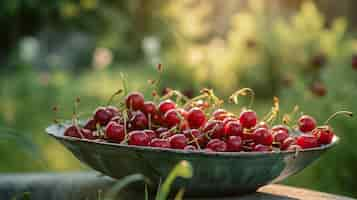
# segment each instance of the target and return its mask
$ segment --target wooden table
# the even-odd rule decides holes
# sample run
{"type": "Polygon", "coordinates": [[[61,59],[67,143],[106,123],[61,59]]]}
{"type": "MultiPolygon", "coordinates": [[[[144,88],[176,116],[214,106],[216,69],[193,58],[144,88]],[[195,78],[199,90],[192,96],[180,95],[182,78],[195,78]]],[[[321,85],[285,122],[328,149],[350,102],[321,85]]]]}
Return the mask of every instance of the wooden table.
{"type": "MultiPolygon", "coordinates": [[[[98,192],[100,190],[105,190],[105,188],[109,188],[114,182],[114,180],[108,177],[99,176],[99,175],[93,172],[76,172],[71,173],[45,173],[23,174],[0,174],[0,199],[10,199],[17,195],[20,196],[25,192],[29,192],[31,200],[78,200],[85,199],[92,200],[97,200],[98,192]]],[[[231,197],[213,198],[211,199],[230,200],[300,200],[353,200],[351,198],[340,196],[314,191],[275,184],[273,184],[261,188],[255,193],[248,195],[237,197],[231,197]]],[[[136,198],[125,198],[126,193],[122,194],[122,199],[128,199],[132,200],[136,198]]],[[[197,200],[209,200],[206,198],[194,198],[197,200]]],[[[135,199],[144,199],[142,197],[135,199]]]]}

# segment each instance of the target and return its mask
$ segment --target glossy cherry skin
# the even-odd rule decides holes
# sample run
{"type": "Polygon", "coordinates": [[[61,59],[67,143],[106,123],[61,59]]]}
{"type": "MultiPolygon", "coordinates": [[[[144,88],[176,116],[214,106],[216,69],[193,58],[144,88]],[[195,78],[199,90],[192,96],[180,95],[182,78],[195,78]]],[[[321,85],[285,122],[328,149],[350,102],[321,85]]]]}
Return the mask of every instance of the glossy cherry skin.
{"type": "Polygon", "coordinates": [[[222,109],[219,109],[215,110],[212,114],[213,118],[216,120],[223,120],[227,117],[228,113],[226,110],[222,109]]]}
{"type": "Polygon", "coordinates": [[[209,120],[205,125],[203,129],[203,132],[209,135],[210,137],[215,138],[221,138],[225,135],[225,131],[224,126],[222,121],[214,120],[209,120]]]}
{"type": "Polygon", "coordinates": [[[287,150],[291,145],[295,145],[296,143],[296,139],[292,137],[289,137],[285,139],[280,145],[280,149],[283,150],[287,150]]]}
{"type": "Polygon", "coordinates": [[[277,125],[273,126],[271,130],[273,131],[271,132],[283,131],[287,133],[285,134],[289,134],[289,128],[287,126],[283,125],[277,125]]]}
{"type": "Polygon", "coordinates": [[[106,139],[109,141],[119,143],[123,141],[125,137],[125,129],[123,125],[117,123],[112,121],[106,126],[105,133],[106,139]]]}
{"type": "Polygon", "coordinates": [[[71,137],[82,138],[81,131],[80,133],[80,128],[74,125],[73,125],[69,127],[65,130],[64,135],[67,136],[71,137]]]}
{"type": "Polygon", "coordinates": [[[309,134],[303,134],[299,136],[298,135],[296,142],[296,144],[300,146],[301,148],[305,149],[310,148],[314,148],[319,146],[318,139],[318,138],[313,135],[309,134]]]}
{"type": "Polygon", "coordinates": [[[96,120],[92,119],[91,119],[87,121],[83,128],[93,131],[97,130],[97,125],[95,124],[97,124],[96,120]]]}
{"type": "Polygon", "coordinates": [[[184,149],[186,147],[188,140],[185,136],[186,135],[180,134],[176,134],[172,136],[169,139],[170,144],[171,148],[178,149],[184,149]]]}
{"type": "Polygon", "coordinates": [[[268,124],[264,122],[262,122],[258,123],[255,127],[255,129],[262,128],[264,128],[269,129],[269,125],[268,124]]]}
{"type": "Polygon", "coordinates": [[[255,112],[251,110],[247,110],[242,112],[241,113],[239,117],[240,124],[245,128],[249,128],[247,129],[254,127],[257,123],[257,116],[255,112]]]}
{"type": "Polygon", "coordinates": [[[98,108],[97,108],[94,114],[94,118],[96,122],[97,122],[101,125],[103,126],[107,124],[111,119],[112,118],[112,114],[110,112],[109,113],[105,107],[100,107],[98,108]]]}
{"type": "Polygon", "coordinates": [[[167,111],[164,116],[163,119],[164,117],[164,122],[166,126],[171,127],[175,126],[180,124],[182,116],[180,116],[180,114],[174,109],[170,109],[172,110],[167,111]]]}
{"type": "Polygon", "coordinates": [[[147,130],[149,129],[143,131],[149,136],[150,140],[150,141],[155,138],[157,137],[157,133],[155,131],[151,130],[147,130]]]}
{"type": "Polygon", "coordinates": [[[223,141],[219,139],[215,138],[217,139],[213,139],[208,142],[206,148],[210,149],[216,152],[223,152],[227,151],[227,144],[223,141]]]}
{"type": "Polygon", "coordinates": [[[208,141],[208,139],[205,135],[205,134],[197,129],[186,129],[188,130],[184,130],[183,133],[188,139],[190,142],[191,140],[193,145],[197,145],[197,142],[200,146],[204,146],[208,141]]]}
{"type": "Polygon", "coordinates": [[[311,131],[316,128],[316,122],[314,118],[310,116],[306,115],[304,115],[300,117],[298,121],[298,126],[300,131],[306,133],[311,131]]]}
{"type": "Polygon", "coordinates": [[[224,135],[227,136],[242,136],[243,134],[243,128],[238,121],[231,121],[227,123],[224,127],[224,135]]]}
{"type": "Polygon", "coordinates": [[[170,148],[171,146],[170,147],[170,142],[166,139],[154,138],[152,141],[151,139],[150,146],[154,147],[165,148],[170,148]]]}
{"type": "Polygon", "coordinates": [[[162,101],[158,106],[158,110],[161,114],[165,114],[168,111],[172,109],[175,109],[176,108],[176,104],[171,100],[167,99],[169,100],[162,101]]]}
{"type": "Polygon", "coordinates": [[[231,117],[226,117],[223,121],[224,126],[226,126],[226,124],[232,121],[234,122],[238,122],[239,124],[239,120],[235,118],[231,117]]]}
{"type": "Polygon", "coordinates": [[[81,130],[81,133],[83,137],[89,140],[93,140],[98,139],[93,133],[91,130],[83,128],[79,129],[81,130]]]}
{"type": "Polygon", "coordinates": [[[272,147],[271,146],[261,145],[263,144],[258,144],[254,146],[253,149],[254,152],[268,152],[272,151],[272,147]]]}
{"type": "Polygon", "coordinates": [[[168,128],[164,127],[160,127],[156,129],[155,132],[159,135],[164,132],[168,131],[168,128]]]}
{"type": "Polygon", "coordinates": [[[137,92],[132,92],[128,94],[125,99],[126,107],[131,110],[139,110],[143,107],[144,103],[144,97],[141,93],[137,92]]]}
{"type": "Polygon", "coordinates": [[[129,137],[128,144],[130,145],[143,146],[147,146],[149,145],[150,139],[148,135],[143,131],[139,130],[135,131],[133,131],[129,133],[129,137]]]}
{"type": "Polygon", "coordinates": [[[192,145],[188,145],[184,147],[184,150],[193,151],[198,149],[194,146],[192,145]]]}
{"type": "Polygon", "coordinates": [[[144,103],[141,110],[146,116],[149,116],[150,114],[151,118],[155,115],[157,114],[157,109],[155,103],[154,103],[150,101],[148,101],[144,102],[144,103]]]}
{"type": "Polygon", "coordinates": [[[119,115],[119,109],[117,107],[113,106],[107,106],[106,108],[107,112],[109,112],[111,117],[109,118],[112,118],[119,115]]]}
{"type": "Polygon", "coordinates": [[[272,145],[273,141],[273,136],[270,130],[265,128],[259,128],[255,130],[254,129],[253,136],[254,141],[256,144],[260,144],[268,146],[272,145]]]}
{"type": "Polygon", "coordinates": [[[203,126],[206,121],[206,117],[204,112],[199,108],[195,107],[195,108],[190,109],[187,115],[187,120],[190,128],[199,128],[203,126]]]}
{"type": "Polygon", "coordinates": [[[229,136],[226,141],[227,147],[227,151],[232,152],[237,152],[241,151],[242,141],[241,137],[239,136],[229,136]]]}
{"type": "Polygon", "coordinates": [[[284,130],[277,130],[279,131],[274,131],[273,134],[274,141],[281,144],[286,139],[289,137],[289,133],[284,130]]]}
{"type": "Polygon", "coordinates": [[[141,130],[147,128],[148,126],[148,120],[146,116],[141,111],[137,111],[132,113],[132,117],[130,121],[131,124],[133,129],[137,130],[141,130]]]}
{"type": "Polygon", "coordinates": [[[335,134],[334,133],[331,127],[327,126],[326,127],[320,128],[318,128],[313,131],[313,135],[318,138],[318,143],[323,145],[330,144],[332,141],[335,134]]]}

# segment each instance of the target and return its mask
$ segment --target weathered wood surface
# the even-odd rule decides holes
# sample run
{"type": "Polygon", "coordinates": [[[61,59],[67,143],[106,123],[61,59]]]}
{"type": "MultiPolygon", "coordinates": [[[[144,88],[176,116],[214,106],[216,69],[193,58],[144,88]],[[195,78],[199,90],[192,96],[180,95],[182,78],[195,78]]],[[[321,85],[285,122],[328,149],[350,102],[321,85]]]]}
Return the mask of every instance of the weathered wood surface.
{"type": "MultiPolygon", "coordinates": [[[[3,200],[12,199],[15,195],[20,196],[25,192],[29,192],[32,200],[40,200],[44,199],[49,200],[82,200],[80,199],[96,200],[98,195],[98,191],[102,190],[103,191],[113,185],[114,181],[113,179],[106,177],[98,176],[98,174],[91,172],[79,172],[77,173],[61,173],[17,174],[0,174],[0,199],[3,200]]],[[[300,200],[352,200],[352,198],[345,197],[324,193],[298,188],[274,184],[260,188],[256,193],[238,197],[227,197],[213,198],[211,199],[232,200],[300,200]]],[[[143,196],[135,198],[124,192],[121,199],[143,199],[143,196]]],[[[209,200],[206,198],[197,198],[197,200],[209,200]]]]}

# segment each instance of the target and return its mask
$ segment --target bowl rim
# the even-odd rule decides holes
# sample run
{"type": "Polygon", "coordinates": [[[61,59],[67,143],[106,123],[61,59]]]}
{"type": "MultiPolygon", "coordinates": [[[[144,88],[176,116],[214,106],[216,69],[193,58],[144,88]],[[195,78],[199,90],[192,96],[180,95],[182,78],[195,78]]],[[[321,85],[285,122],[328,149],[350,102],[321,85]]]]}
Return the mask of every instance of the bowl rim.
{"type": "Polygon", "coordinates": [[[178,149],[172,149],[156,147],[144,146],[130,145],[110,142],[108,141],[92,140],[67,136],[65,136],[57,130],[61,125],[64,129],[65,125],[63,124],[52,124],[45,129],[45,132],[49,135],[59,140],[63,140],[69,142],[74,142],[91,144],[95,144],[103,146],[116,147],[114,148],[141,151],[145,151],[163,153],[161,152],[174,153],[184,155],[193,155],[214,156],[218,156],[239,157],[243,157],[275,155],[290,154],[294,154],[298,153],[320,151],[329,149],[339,143],[340,138],[335,135],[331,143],[326,145],[323,145],[319,147],[297,150],[299,151],[293,150],[280,151],[262,152],[246,152],[242,151],[238,152],[208,152],[203,150],[199,151],[184,150],[178,149]]]}

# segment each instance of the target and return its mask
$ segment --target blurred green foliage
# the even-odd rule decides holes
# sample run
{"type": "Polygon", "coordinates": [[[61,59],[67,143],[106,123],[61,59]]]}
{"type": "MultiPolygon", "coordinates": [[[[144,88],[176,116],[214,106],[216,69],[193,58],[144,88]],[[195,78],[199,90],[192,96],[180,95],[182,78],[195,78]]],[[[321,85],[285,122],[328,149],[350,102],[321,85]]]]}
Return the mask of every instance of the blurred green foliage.
{"type": "MultiPolygon", "coordinates": [[[[44,128],[51,123],[55,116],[52,111],[53,105],[59,105],[61,119],[70,119],[73,101],[78,95],[82,99],[80,107],[84,119],[99,105],[104,103],[111,94],[121,87],[120,72],[126,73],[129,78],[130,89],[143,91],[148,99],[151,95],[147,80],[157,77],[156,71],[142,47],[142,42],[145,37],[154,36],[160,39],[159,59],[165,68],[161,88],[169,87],[182,90],[186,93],[196,94],[201,87],[214,88],[219,95],[226,97],[236,89],[244,87],[254,88],[257,94],[256,109],[261,115],[270,110],[272,96],[279,95],[283,112],[289,112],[297,103],[303,112],[313,115],[322,123],[331,113],[340,110],[350,110],[357,114],[356,72],[351,66],[351,55],[357,51],[357,43],[346,30],[348,25],[346,19],[340,18],[327,22],[324,17],[311,2],[304,3],[298,13],[281,16],[269,9],[269,4],[259,1],[250,1],[245,9],[235,10],[238,1],[230,0],[223,5],[214,0],[200,1],[189,0],[183,1],[144,0],[122,1],[104,1],[92,0],[70,1],[26,1],[14,0],[0,2],[0,26],[10,28],[0,30],[2,45],[0,56],[10,58],[11,67],[3,65],[7,70],[0,74],[0,125],[30,138],[39,146],[45,165],[29,154],[12,140],[1,140],[0,151],[2,158],[0,166],[0,172],[64,170],[86,169],[63,147],[44,133],[44,128]],[[113,52],[114,60],[110,67],[99,69],[90,69],[91,64],[83,65],[88,69],[74,72],[54,67],[46,70],[42,70],[23,62],[19,62],[15,53],[19,41],[23,36],[36,34],[47,28],[61,31],[80,30],[94,37],[95,47],[104,47],[113,52]],[[326,91],[325,95],[319,95],[313,87],[317,83],[326,91]]],[[[356,177],[357,153],[354,149],[354,140],[357,139],[355,121],[338,118],[331,123],[342,142],[335,148],[301,173],[289,179],[284,183],[335,193],[344,194],[357,197],[356,186],[356,177]]],[[[240,107],[228,107],[238,112],[240,107]]]]}

